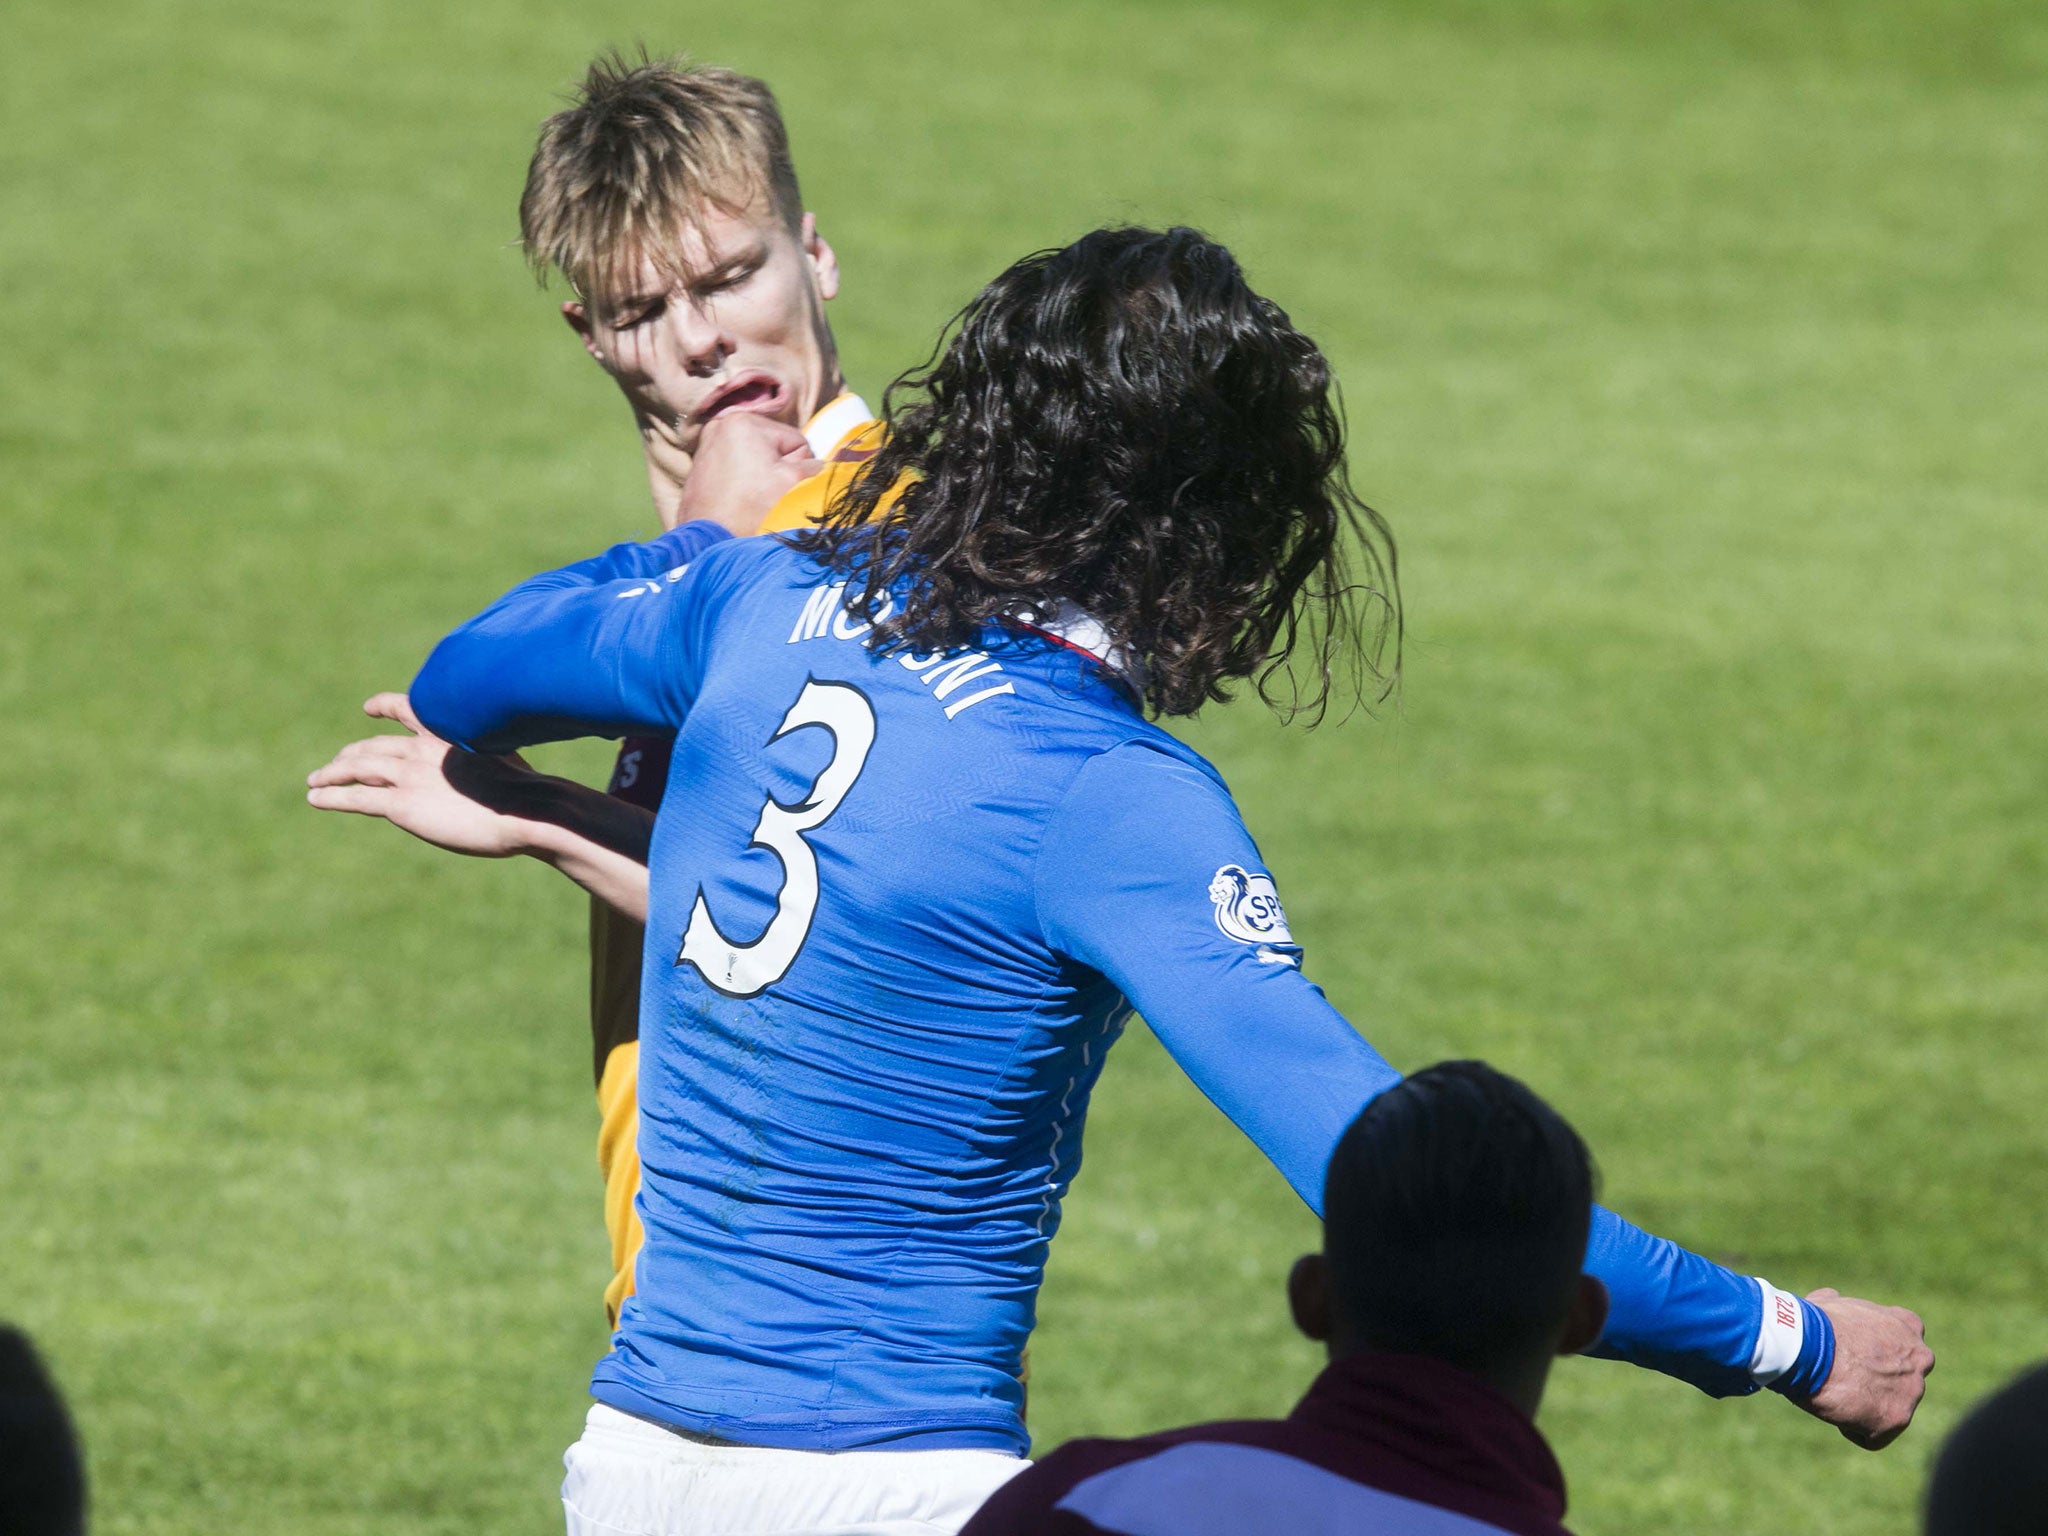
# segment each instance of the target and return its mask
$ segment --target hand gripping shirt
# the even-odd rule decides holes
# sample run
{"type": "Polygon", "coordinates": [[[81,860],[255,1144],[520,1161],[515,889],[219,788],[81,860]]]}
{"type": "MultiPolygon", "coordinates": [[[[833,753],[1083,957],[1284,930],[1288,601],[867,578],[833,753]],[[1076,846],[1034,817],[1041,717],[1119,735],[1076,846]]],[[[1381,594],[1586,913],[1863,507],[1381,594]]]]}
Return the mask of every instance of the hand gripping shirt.
{"type": "MultiPolygon", "coordinates": [[[[776,538],[727,541],[679,566],[689,536],[680,531],[528,581],[440,644],[413,686],[413,703],[429,728],[472,749],[505,750],[562,735],[675,732],[669,784],[689,787],[687,815],[666,801],[654,832],[641,1016],[638,1278],[591,1390],[614,1408],[746,1444],[814,1449],[968,1446],[1023,1451],[1019,1365],[1062,1199],[1080,1163],[1087,1102],[1107,1052],[1135,1008],[1198,1085],[1319,1210],[1326,1161],[1345,1125],[1398,1076],[1305,978],[1270,876],[1214,768],[1145,719],[1105,665],[1055,636],[1027,629],[988,633],[982,647],[940,655],[876,652],[837,578],[776,538]]],[[[1666,1368],[1717,1392],[1751,1390],[1762,1298],[1758,1285],[1599,1211],[1587,1262],[1614,1294],[1605,1350],[1666,1368]]]]}

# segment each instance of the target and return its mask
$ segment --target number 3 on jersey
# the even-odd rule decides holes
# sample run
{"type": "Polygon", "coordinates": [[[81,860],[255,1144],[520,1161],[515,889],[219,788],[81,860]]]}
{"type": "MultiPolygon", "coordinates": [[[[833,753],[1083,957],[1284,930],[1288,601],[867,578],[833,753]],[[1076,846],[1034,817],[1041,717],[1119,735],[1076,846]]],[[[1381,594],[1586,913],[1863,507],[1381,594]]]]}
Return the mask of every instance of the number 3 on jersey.
{"type": "Polygon", "coordinates": [[[772,851],[784,867],[784,881],[774,914],[758,938],[747,944],[729,940],[718,930],[700,886],[676,962],[692,964],[715,990],[733,997],[753,997],[778,981],[793,963],[808,933],[820,895],[816,856],[803,834],[822,825],[836,810],[861,774],[876,734],[875,712],[866,697],[853,685],[809,679],[770,741],[807,726],[824,726],[834,737],[833,755],[799,803],[787,806],[770,797],[762,810],[749,845],[772,851]]]}

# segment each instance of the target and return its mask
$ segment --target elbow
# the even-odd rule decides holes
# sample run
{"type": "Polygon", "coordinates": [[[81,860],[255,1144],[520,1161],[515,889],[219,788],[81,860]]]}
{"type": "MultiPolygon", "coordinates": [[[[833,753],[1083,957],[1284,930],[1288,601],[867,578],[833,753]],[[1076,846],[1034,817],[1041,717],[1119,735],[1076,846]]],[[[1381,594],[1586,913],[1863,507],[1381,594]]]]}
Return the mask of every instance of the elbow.
{"type": "Polygon", "coordinates": [[[466,672],[461,631],[439,642],[412,682],[409,695],[412,710],[428,732],[468,749],[483,731],[483,723],[474,707],[467,705],[473,691],[465,686],[466,672]]]}

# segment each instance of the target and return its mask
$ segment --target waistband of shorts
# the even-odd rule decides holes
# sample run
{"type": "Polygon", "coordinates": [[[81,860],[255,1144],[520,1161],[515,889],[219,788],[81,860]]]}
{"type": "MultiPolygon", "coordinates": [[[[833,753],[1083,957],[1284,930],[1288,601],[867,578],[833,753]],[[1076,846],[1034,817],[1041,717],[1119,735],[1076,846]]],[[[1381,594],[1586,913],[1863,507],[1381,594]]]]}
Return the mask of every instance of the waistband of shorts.
{"type": "Polygon", "coordinates": [[[982,1447],[867,1447],[845,1450],[809,1449],[751,1444],[668,1423],[656,1417],[632,1411],[599,1400],[592,1403],[586,1414],[585,1433],[629,1439],[648,1445],[672,1444],[679,1453],[688,1446],[690,1456],[700,1452],[748,1458],[849,1459],[912,1457],[972,1464],[986,1460],[1028,1466],[1028,1460],[1013,1452],[982,1447]]]}
{"type": "Polygon", "coordinates": [[[708,1447],[726,1449],[767,1449],[749,1443],[696,1430],[631,1410],[618,1408],[608,1404],[595,1404],[593,1411],[601,1409],[658,1429],[685,1441],[708,1447]]]}
{"type": "Polygon", "coordinates": [[[592,1379],[591,1396],[652,1432],[671,1433],[695,1443],[746,1450],[789,1450],[840,1453],[863,1451],[897,1453],[948,1450],[978,1450],[1018,1457],[1027,1452],[1029,1442],[1019,1417],[1003,1404],[945,1405],[951,1411],[906,1411],[893,1414],[842,1407],[834,1411],[780,1400],[764,1402],[752,1395],[737,1409],[729,1401],[718,1404],[720,1411],[703,1411],[695,1404],[685,1407],[666,1401],[675,1388],[667,1382],[659,1392],[642,1391],[636,1381],[607,1371],[609,1356],[592,1379]],[[975,1422],[985,1414],[990,1422],[975,1422]]]}

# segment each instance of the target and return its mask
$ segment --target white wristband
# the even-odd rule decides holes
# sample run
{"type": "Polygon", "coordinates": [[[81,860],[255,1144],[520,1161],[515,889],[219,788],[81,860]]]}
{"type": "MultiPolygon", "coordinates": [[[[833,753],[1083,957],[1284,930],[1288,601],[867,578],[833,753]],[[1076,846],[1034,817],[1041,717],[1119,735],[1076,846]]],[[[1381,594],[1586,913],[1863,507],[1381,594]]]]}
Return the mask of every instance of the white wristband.
{"type": "Polygon", "coordinates": [[[1796,1297],[1775,1287],[1760,1277],[1755,1277],[1761,1291],[1761,1322],[1750,1365],[1751,1376],[1761,1386],[1770,1386],[1798,1361],[1804,1341],[1804,1313],[1796,1297]]]}

